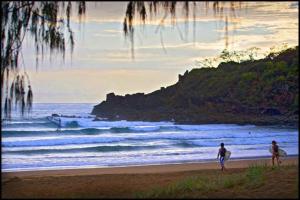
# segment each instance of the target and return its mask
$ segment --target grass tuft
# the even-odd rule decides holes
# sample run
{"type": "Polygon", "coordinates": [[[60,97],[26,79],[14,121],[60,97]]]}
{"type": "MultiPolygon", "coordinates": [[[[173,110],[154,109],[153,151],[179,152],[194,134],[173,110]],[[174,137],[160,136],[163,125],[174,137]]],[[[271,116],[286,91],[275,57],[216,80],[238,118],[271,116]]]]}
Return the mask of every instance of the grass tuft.
{"type": "Polygon", "coordinates": [[[266,165],[253,165],[249,167],[246,172],[246,180],[247,178],[246,185],[244,186],[252,188],[256,188],[261,186],[264,185],[264,175],[270,168],[266,165]]]}

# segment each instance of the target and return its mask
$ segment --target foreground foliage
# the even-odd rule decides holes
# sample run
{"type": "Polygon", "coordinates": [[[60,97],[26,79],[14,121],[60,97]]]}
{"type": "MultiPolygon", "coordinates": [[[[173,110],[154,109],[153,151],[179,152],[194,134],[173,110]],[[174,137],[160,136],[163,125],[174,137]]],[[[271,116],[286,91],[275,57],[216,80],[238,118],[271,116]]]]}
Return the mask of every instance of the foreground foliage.
{"type": "Polygon", "coordinates": [[[240,173],[223,173],[221,172],[212,177],[202,176],[191,176],[170,184],[164,187],[155,187],[151,189],[136,194],[136,198],[209,198],[216,194],[228,191],[233,191],[237,194],[242,194],[249,191],[249,196],[251,196],[251,191],[259,190],[261,188],[268,185],[268,179],[273,177],[269,176],[276,173],[284,173],[284,171],[292,168],[296,166],[271,167],[266,165],[253,165],[240,173]]]}

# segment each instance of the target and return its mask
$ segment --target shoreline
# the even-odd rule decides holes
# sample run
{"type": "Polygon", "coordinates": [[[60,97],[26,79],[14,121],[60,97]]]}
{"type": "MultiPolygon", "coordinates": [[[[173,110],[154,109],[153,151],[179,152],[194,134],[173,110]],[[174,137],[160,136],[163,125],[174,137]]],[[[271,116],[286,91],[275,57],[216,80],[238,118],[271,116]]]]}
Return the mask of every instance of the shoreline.
{"type": "MultiPolygon", "coordinates": [[[[9,173],[30,172],[50,171],[71,170],[79,170],[100,169],[120,168],[135,167],[149,167],[153,166],[174,165],[195,164],[216,163],[220,162],[216,159],[202,159],[200,160],[177,162],[158,163],[142,164],[122,165],[98,166],[81,166],[77,167],[73,166],[69,167],[55,168],[47,167],[36,169],[29,168],[29,169],[24,168],[19,170],[9,170],[11,169],[4,170],[2,169],[1,173],[9,173]]],[[[232,158],[231,157],[229,161],[226,162],[234,161],[238,161],[257,160],[266,160],[270,159],[270,156],[251,156],[249,157],[240,157],[232,158]]],[[[284,159],[297,158],[298,154],[292,154],[294,155],[289,155],[284,159]]]]}
{"type": "MultiPolygon", "coordinates": [[[[177,172],[192,171],[199,170],[220,169],[219,163],[217,160],[213,161],[211,160],[207,162],[174,163],[168,164],[139,165],[129,166],[103,167],[83,168],[61,169],[48,169],[44,170],[24,171],[18,171],[2,172],[2,179],[9,179],[19,177],[30,177],[53,176],[75,176],[94,175],[117,174],[141,174],[164,173],[177,172]]],[[[254,157],[242,159],[231,159],[226,162],[225,166],[229,169],[237,169],[246,168],[252,165],[260,164],[264,164],[271,165],[271,160],[270,156],[268,157],[254,157]]],[[[294,164],[298,165],[299,161],[298,155],[294,155],[281,158],[283,165],[287,165],[294,164]]]]}
{"type": "MultiPolygon", "coordinates": [[[[146,194],[157,189],[162,189],[162,191],[169,191],[170,186],[182,186],[186,186],[186,180],[192,181],[196,179],[215,181],[222,180],[235,181],[237,177],[245,177],[249,171],[249,166],[262,165],[271,166],[271,158],[266,159],[230,160],[225,164],[227,170],[223,173],[220,169],[220,166],[217,162],[161,165],[149,166],[122,167],[108,168],[80,169],[55,170],[41,171],[9,172],[2,172],[2,189],[1,193],[3,198],[33,198],[37,199],[50,198],[79,198],[83,199],[92,198],[110,198],[114,199],[125,198],[137,198],[137,195],[146,194]]],[[[282,167],[278,167],[273,169],[269,168],[263,174],[264,178],[256,177],[264,182],[258,187],[249,189],[247,179],[240,183],[232,182],[232,188],[220,186],[215,190],[206,192],[199,190],[185,191],[177,187],[178,193],[160,197],[165,198],[177,197],[178,194],[187,195],[193,198],[235,198],[239,197],[244,198],[255,198],[259,197],[266,198],[294,198],[298,196],[298,156],[294,157],[283,157],[282,167]],[[279,179],[282,185],[277,184],[279,179]]],[[[196,182],[187,186],[197,187],[196,182]]]]}

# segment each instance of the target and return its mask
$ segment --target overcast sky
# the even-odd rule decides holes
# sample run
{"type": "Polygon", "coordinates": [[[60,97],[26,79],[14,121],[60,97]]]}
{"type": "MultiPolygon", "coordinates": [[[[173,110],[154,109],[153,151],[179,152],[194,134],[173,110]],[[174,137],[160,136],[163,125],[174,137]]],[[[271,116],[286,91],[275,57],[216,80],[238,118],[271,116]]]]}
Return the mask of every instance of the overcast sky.
{"type": "MultiPolygon", "coordinates": [[[[176,83],[178,79],[178,74],[182,74],[187,70],[197,67],[194,61],[209,57],[217,56],[225,47],[225,24],[224,20],[214,15],[211,9],[206,11],[204,4],[198,3],[196,11],[195,33],[193,29],[193,16],[190,12],[190,22],[186,27],[181,5],[176,11],[177,25],[172,26],[168,16],[162,30],[157,31],[159,22],[164,15],[158,15],[151,21],[147,20],[144,26],[137,23],[135,27],[135,60],[131,59],[130,43],[124,37],[122,30],[124,17],[126,9],[126,2],[103,2],[99,3],[89,2],[87,6],[87,12],[83,23],[79,23],[76,16],[72,16],[72,27],[75,34],[75,48],[71,59],[70,54],[66,51],[66,58],[64,62],[59,54],[52,56],[51,62],[47,59],[40,63],[37,70],[35,63],[35,53],[28,37],[24,44],[23,49],[25,67],[29,75],[34,93],[34,102],[39,103],[53,102],[74,103],[98,103],[105,99],[107,93],[112,92],[123,95],[129,93],[143,92],[148,93],[163,87],[176,83]]],[[[273,46],[285,42],[290,46],[298,45],[298,2],[248,2],[244,8],[235,12],[236,16],[230,15],[232,21],[229,25],[229,49],[240,50],[255,46],[266,50],[273,46]]]]}

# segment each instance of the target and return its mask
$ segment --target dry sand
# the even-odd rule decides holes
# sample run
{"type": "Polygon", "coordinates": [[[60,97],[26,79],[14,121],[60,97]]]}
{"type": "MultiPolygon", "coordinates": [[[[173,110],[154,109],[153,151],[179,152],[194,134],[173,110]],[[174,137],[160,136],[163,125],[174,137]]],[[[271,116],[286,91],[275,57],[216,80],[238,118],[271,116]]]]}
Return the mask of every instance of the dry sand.
{"type": "MultiPolygon", "coordinates": [[[[153,186],[162,186],[183,178],[187,176],[191,176],[197,174],[211,174],[222,173],[218,162],[208,162],[206,163],[198,163],[176,164],[126,167],[103,168],[81,169],[51,170],[14,172],[2,172],[2,197],[5,198],[90,198],[98,198],[131,197],[138,191],[142,191],[153,186]]],[[[271,159],[249,159],[245,160],[232,160],[225,163],[228,171],[224,173],[236,173],[251,165],[258,164],[266,164],[271,165],[271,159]]],[[[298,166],[298,157],[288,157],[283,159],[283,165],[294,165],[298,166]]]]}

